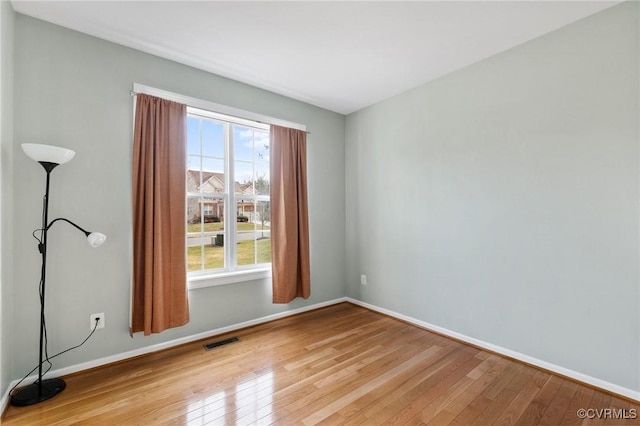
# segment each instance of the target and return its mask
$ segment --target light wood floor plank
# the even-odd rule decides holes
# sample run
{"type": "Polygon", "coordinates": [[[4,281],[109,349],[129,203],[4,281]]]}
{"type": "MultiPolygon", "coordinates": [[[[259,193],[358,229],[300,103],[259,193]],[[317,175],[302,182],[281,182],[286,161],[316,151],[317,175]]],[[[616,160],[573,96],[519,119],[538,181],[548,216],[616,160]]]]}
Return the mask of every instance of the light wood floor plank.
{"type": "Polygon", "coordinates": [[[508,361],[504,359],[493,355],[487,358],[485,362],[492,362],[490,368],[482,375],[478,377],[472,385],[451,402],[434,418],[427,424],[435,426],[449,424],[479,395],[486,389],[489,384],[493,382],[496,378],[506,368],[508,361]]]}
{"type": "MultiPolygon", "coordinates": [[[[426,366],[406,379],[402,378],[401,383],[393,385],[388,389],[378,389],[361,399],[359,404],[364,407],[348,418],[347,425],[382,423],[411,404],[414,400],[439,381],[438,373],[447,367],[456,357],[466,354],[454,345],[450,345],[438,351],[430,365],[426,366]]],[[[349,410],[346,407],[343,411],[349,410]]],[[[354,405],[359,403],[357,400],[354,405]]]]}
{"type": "Polygon", "coordinates": [[[538,424],[542,418],[546,409],[558,391],[564,379],[548,374],[547,380],[544,384],[541,389],[524,411],[516,423],[516,425],[524,426],[534,424],[538,424]]]}
{"type": "Polygon", "coordinates": [[[640,414],[640,408],[637,404],[480,349],[466,345],[403,322],[348,303],[342,303],[212,338],[65,377],[67,388],[55,398],[30,407],[8,407],[2,418],[3,425],[270,425],[363,425],[396,424],[464,425],[516,424],[521,425],[558,424],[639,425],[638,418],[612,418],[612,414],[640,414]],[[201,344],[237,335],[241,341],[206,352],[201,344]],[[609,416],[583,420],[576,415],[579,408],[609,410],[609,416]]]}
{"type": "Polygon", "coordinates": [[[454,360],[430,378],[432,385],[424,389],[423,393],[390,419],[388,423],[401,425],[412,421],[420,423],[429,421],[442,410],[447,403],[451,392],[456,392],[456,386],[467,386],[471,379],[466,378],[466,374],[478,365],[482,361],[474,357],[475,353],[472,351],[465,351],[462,356],[454,360]]]}
{"type": "Polygon", "coordinates": [[[575,424],[578,419],[577,412],[580,409],[587,409],[595,391],[594,389],[586,387],[578,387],[574,393],[571,401],[567,407],[563,416],[559,424],[562,425],[566,425],[575,424]]]}
{"type": "Polygon", "coordinates": [[[522,390],[531,379],[533,375],[530,368],[526,367],[522,369],[522,374],[515,375],[495,397],[492,401],[471,424],[473,425],[484,426],[497,420],[522,390]]]}
{"type": "Polygon", "coordinates": [[[541,425],[545,425],[554,426],[559,424],[569,406],[578,387],[577,384],[569,380],[563,380],[563,382],[555,396],[546,409],[543,417],[540,422],[541,425]]]}

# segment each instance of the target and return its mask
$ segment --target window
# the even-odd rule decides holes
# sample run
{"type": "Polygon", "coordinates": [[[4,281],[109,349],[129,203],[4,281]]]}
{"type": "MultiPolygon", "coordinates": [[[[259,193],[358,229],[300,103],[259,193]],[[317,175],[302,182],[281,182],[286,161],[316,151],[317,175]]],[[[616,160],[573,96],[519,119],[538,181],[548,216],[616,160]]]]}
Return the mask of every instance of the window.
{"type": "Polygon", "coordinates": [[[207,203],[203,205],[203,214],[204,216],[213,215],[214,207],[213,209],[213,204],[207,203]]]}
{"type": "Polygon", "coordinates": [[[271,256],[270,211],[269,125],[189,107],[187,129],[187,267],[190,279],[226,277],[270,269],[271,256]]]}

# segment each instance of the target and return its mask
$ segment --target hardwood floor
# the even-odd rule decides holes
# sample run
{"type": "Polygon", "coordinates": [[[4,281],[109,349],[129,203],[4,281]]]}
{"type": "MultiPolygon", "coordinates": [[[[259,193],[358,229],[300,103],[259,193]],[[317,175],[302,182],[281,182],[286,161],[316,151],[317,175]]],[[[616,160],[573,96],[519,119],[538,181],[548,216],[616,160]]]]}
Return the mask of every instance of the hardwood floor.
{"type": "Polygon", "coordinates": [[[185,345],[120,363],[65,377],[67,388],[51,400],[29,407],[9,407],[2,418],[5,425],[132,424],[190,424],[365,425],[388,424],[471,425],[508,424],[527,425],[542,424],[639,425],[640,420],[616,417],[640,417],[640,406],[549,373],[455,341],[394,319],[347,303],[343,303],[238,331],[231,334],[185,345]],[[201,344],[237,335],[241,341],[205,352],[201,344]],[[588,413],[593,419],[579,419],[578,409],[592,409],[588,413]]]}

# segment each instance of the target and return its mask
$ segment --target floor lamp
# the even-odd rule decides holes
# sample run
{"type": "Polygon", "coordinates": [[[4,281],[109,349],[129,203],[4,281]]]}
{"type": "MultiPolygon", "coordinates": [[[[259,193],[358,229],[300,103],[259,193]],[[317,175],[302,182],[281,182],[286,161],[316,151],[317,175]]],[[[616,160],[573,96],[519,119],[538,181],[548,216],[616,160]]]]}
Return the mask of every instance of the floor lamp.
{"type": "Polygon", "coordinates": [[[42,227],[35,232],[40,231],[42,237],[38,238],[38,249],[42,256],[40,290],[40,302],[41,306],[40,317],[40,329],[38,379],[32,384],[21,388],[11,396],[11,404],[17,406],[25,406],[35,404],[51,398],[61,392],[67,386],[62,379],[58,378],[43,380],[43,357],[46,351],[45,344],[46,327],[45,322],[45,288],[47,244],[47,234],[52,225],[59,221],[67,222],[85,234],[89,243],[93,247],[98,247],[106,240],[106,236],[100,233],[87,231],[69,220],[64,218],[58,218],[48,222],[48,211],[50,180],[51,173],[54,168],[71,160],[76,153],[72,150],[55,146],[36,144],[22,144],[22,148],[27,156],[41,164],[46,172],[46,188],[43,203],[42,227]]]}

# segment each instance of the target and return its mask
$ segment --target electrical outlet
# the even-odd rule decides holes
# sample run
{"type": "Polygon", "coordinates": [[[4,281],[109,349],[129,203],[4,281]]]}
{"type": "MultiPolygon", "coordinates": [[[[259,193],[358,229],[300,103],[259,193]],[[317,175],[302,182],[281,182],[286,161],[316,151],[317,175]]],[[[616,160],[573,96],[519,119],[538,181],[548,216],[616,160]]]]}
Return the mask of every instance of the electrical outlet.
{"type": "Polygon", "coordinates": [[[98,320],[98,322],[97,329],[101,329],[105,328],[105,314],[103,313],[98,313],[96,314],[91,314],[90,317],[90,330],[94,330],[95,327],[96,329],[96,320],[98,320]]]}
{"type": "Polygon", "coordinates": [[[363,285],[367,285],[367,276],[363,274],[361,276],[361,284],[363,285]]]}

